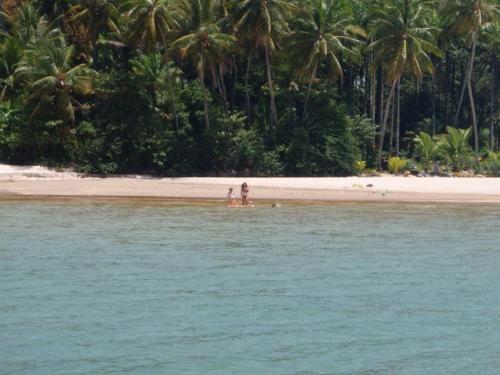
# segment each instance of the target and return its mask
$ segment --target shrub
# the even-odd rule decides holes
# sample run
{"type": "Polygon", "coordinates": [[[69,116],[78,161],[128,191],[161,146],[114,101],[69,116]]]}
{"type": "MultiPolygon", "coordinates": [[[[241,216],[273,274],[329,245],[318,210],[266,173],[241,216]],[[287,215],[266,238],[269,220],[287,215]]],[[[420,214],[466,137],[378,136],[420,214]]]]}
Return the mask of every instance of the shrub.
{"type": "Polygon", "coordinates": [[[418,136],[414,140],[417,146],[417,153],[421,160],[423,165],[426,172],[431,168],[433,163],[437,157],[444,144],[436,139],[432,137],[428,134],[424,132],[420,132],[418,136]]]}
{"type": "Polygon", "coordinates": [[[388,169],[391,174],[399,174],[404,171],[408,163],[405,159],[402,159],[398,157],[390,157],[388,161],[388,169]]]}
{"type": "Polygon", "coordinates": [[[283,151],[283,147],[278,147],[276,150],[264,152],[258,162],[257,169],[257,174],[263,176],[279,176],[284,174],[284,165],[281,160],[281,154],[283,151]]]}
{"type": "Polygon", "coordinates": [[[479,170],[482,172],[492,176],[500,176],[500,153],[489,152],[487,158],[482,161],[479,165],[479,170]]]}
{"type": "Polygon", "coordinates": [[[309,113],[307,119],[296,125],[290,141],[287,145],[286,161],[287,165],[287,174],[315,176],[343,176],[355,174],[354,162],[360,159],[360,152],[355,139],[349,126],[349,121],[344,107],[336,102],[333,92],[328,92],[327,88],[312,96],[310,105],[317,109],[309,113]]]}
{"type": "Polygon", "coordinates": [[[354,165],[355,171],[356,171],[358,175],[362,173],[366,170],[366,161],[361,160],[357,160],[354,165]]]}
{"type": "Polygon", "coordinates": [[[458,129],[451,127],[447,127],[447,135],[442,135],[440,140],[447,162],[452,164],[450,165],[454,171],[461,171],[469,165],[471,160],[471,149],[469,142],[471,135],[471,128],[465,129],[458,129]]]}

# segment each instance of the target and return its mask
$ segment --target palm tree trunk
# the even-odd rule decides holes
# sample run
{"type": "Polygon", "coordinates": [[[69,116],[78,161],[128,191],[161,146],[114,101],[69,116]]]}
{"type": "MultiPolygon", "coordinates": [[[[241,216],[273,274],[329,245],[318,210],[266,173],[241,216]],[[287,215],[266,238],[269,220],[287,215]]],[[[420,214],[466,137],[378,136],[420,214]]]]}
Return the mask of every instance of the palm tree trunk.
{"type": "Polygon", "coordinates": [[[98,34],[97,32],[94,32],[92,36],[91,47],[92,45],[92,66],[95,68],[97,68],[98,53],[98,48],[97,44],[98,34]]]}
{"type": "Polygon", "coordinates": [[[202,68],[199,75],[200,84],[201,83],[204,94],[204,105],[205,125],[205,130],[208,131],[210,127],[209,117],[208,106],[208,94],[206,86],[205,87],[204,71],[202,68]]]}
{"type": "Polygon", "coordinates": [[[273,84],[272,80],[272,76],[270,60],[268,44],[266,43],[265,42],[264,46],[266,66],[267,76],[269,89],[270,93],[270,97],[271,125],[272,126],[277,124],[277,112],[275,100],[275,96],[273,84]]]}
{"type": "Polygon", "coordinates": [[[399,77],[397,84],[397,112],[396,117],[397,115],[396,124],[396,156],[399,157],[400,155],[400,104],[400,79],[399,77]]]}
{"type": "MultiPolygon", "coordinates": [[[[376,152],[376,136],[377,132],[376,119],[376,84],[377,86],[376,78],[375,69],[371,68],[370,71],[370,104],[371,120],[373,128],[372,151],[374,156],[376,152]]],[[[373,51],[371,57],[371,64],[373,61],[373,51]]]]}
{"type": "Polygon", "coordinates": [[[311,94],[311,90],[313,81],[316,75],[317,70],[318,66],[318,60],[315,64],[314,68],[309,81],[308,85],[307,92],[304,105],[304,117],[308,116],[307,115],[307,110],[311,94]]]}
{"type": "Polygon", "coordinates": [[[394,95],[396,86],[399,79],[394,79],[392,83],[390,91],[387,100],[380,131],[379,143],[379,147],[377,161],[378,169],[381,170],[382,166],[382,154],[383,150],[386,127],[388,119],[392,99],[394,95]]]}
{"type": "Polygon", "coordinates": [[[377,85],[375,72],[372,69],[371,76],[371,87],[370,85],[371,93],[370,92],[371,117],[372,123],[375,129],[376,123],[376,83],[377,85]]]}
{"type": "Polygon", "coordinates": [[[368,58],[366,55],[364,58],[363,70],[362,70],[364,86],[364,90],[363,107],[364,114],[367,118],[369,112],[368,105],[369,107],[368,87],[369,89],[368,70],[368,58]]]}
{"type": "Polygon", "coordinates": [[[435,80],[434,73],[431,78],[432,80],[431,85],[432,83],[432,135],[435,136],[436,134],[436,104],[435,85],[435,80]]]}
{"type": "Polygon", "coordinates": [[[469,99],[471,108],[471,113],[473,125],[474,133],[474,145],[475,153],[478,154],[479,152],[479,131],[477,121],[477,117],[476,113],[474,97],[473,93],[471,80],[469,79],[467,84],[468,90],[469,99]]]}
{"type": "Polygon", "coordinates": [[[473,64],[475,56],[476,44],[476,33],[475,30],[472,34],[472,45],[470,58],[467,65],[465,78],[462,87],[459,102],[455,116],[454,121],[454,125],[457,126],[458,124],[458,120],[463,102],[465,94],[465,90],[468,85],[471,78],[472,68],[473,70],[473,64]]]}
{"type": "Polygon", "coordinates": [[[382,124],[384,120],[384,73],[383,69],[380,69],[380,99],[379,106],[380,104],[379,115],[379,123],[382,124]]]}
{"type": "Polygon", "coordinates": [[[215,83],[215,85],[219,92],[223,100],[224,106],[227,111],[227,99],[225,94],[225,90],[223,86],[222,76],[215,69],[213,65],[210,65],[210,70],[212,74],[213,80],[215,83]]]}
{"type": "Polygon", "coordinates": [[[491,62],[491,71],[492,77],[491,81],[490,114],[490,151],[494,152],[495,128],[494,124],[495,110],[495,80],[496,76],[495,72],[496,58],[496,54],[497,53],[493,52],[491,62]]]}
{"type": "Polygon", "coordinates": [[[389,154],[392,155],[395,147],[394,139],[395,133],[395,120],[396,115],[395,111],[396,107],[395,102],[396,95],[394,95],[392,99],[391,106],[391,120],[390,131],[389,150],[389,154]]]}
{"type": "Polygon", "coordinates": [[[176,129],[177,130],[179,130],[179,123],[178,118],[175,101],[175,98],[173,90],[171,73],[169,67],[168,61],[168,57],[165,53],[166,74],[166,77],[168,89],[169,94],[172,106],[172,112],[173,112],[176,129]]]}
{"type": "Polygon", "coordinates": [[[444,100],[444,104],[445,112],[444,117],[445,123],[448,123],[448,115],[449,111],[448,104],[448,93],[450,92],[449,88],[450,78],[450,71],[449,52],[446,52],[446,65],[445,72],[444,85],[445,89],[444,100]]]}
{"type": "Polygon", "coordinates": [[[245,77],[245,87],[246,97],[247,115],[248,119],[250,119],[251,113],[251,103],[250,98],[248,80],[249,82],[249,76],[251,64],[251,54],[249,54],[247,62],[247,65],[245,77]]]}
{"type": "Polygon", "coordinates": [[[227,94],[226,85],[224,81],[224,78],[222,66],[220,63],[219,68],[219,75],[220,83],[222,90],[223,98],[225,105],[226,109],[228,109],[228,103],[227,94]]]}
{"type": "Polygon", "coordinates": [[[471,57],[469,67],[467,74],[467,83],[472,119],[474,130],[474,135],[475,139],[474,142],[476,155],[479,151],[479,131],[477,121],[477,117],[476,113],[474,97],[471,80],[472,80],[472,74],[475,55],[477,37],[476,39],[476,32],[473,32],[472,41],[472,46],[471,57]]]}

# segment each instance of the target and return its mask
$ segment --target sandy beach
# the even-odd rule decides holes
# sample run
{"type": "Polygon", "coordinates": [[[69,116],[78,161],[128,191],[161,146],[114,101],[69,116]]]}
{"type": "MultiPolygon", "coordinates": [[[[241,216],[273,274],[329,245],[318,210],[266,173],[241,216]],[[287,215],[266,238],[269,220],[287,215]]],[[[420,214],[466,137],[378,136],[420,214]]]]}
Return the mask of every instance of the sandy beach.
{"type": "Polygon", "coordinates": [[[223,178],[194,177],[184,178],[155,178],[147,176],[85,177],[71,171],[57,171],[38,166],[16,166],[0,164],[0,200],[91,197],[102,199],[123,199],[127,198],[161,200],[224,200],[228,187],[232,186],[237,191],[242,182],[248,182],[251,192],[251,199],[257,203],[261,201],[346,202],[425,202],[500,203],[500,178],[406,177],[385,176],[379,177],[275,178],[257,178],[253,177],[223,178]]]}

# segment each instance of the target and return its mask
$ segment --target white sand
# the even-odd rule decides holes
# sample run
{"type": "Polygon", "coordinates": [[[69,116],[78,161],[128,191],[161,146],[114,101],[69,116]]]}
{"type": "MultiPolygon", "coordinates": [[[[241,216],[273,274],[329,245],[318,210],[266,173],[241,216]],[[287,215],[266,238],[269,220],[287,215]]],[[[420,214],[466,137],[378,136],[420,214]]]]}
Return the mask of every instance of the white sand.
{"type": "Polygon", "coordinates": [[[338,201],[371,201],[438,202],[467,202],[500,203],[500,178],[404,177],[384,176],[380,177],[316,178],[209,178],[201,177],[179,178],[153,178],[146,176],[122,176],[102,178],[84,177],[69,170],[57,171],[38,166],[23,167],[0,164],[0,196],[4,199],[23,196],[40,197],[112,197],[194,199],[224,199],[228,187],[232,186],[238,193],[240,184],[246,181],[249,185],[252,199],[256,201],[261,200],[338,201]]]}
{"type": "Polygon", "coordinates": [[[60,171],[61,170],[50,169],[46,167],[34,165],[32,166],[20,166],[16,165],[0,164],[0,180],[9,180],[7,179],[15,180],[38,179],[48,178],[53,179],[68,179],[77,178],[79,175],[71,170],[68,169],[60,171]]]}

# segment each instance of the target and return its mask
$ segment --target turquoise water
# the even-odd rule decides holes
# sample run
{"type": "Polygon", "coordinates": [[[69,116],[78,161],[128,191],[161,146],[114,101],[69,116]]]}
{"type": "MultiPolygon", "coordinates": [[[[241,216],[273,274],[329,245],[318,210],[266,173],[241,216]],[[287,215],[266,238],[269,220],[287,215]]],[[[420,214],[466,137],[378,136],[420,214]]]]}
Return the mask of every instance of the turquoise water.
{"type": "Polygon", "coordinates": [[[136,204],[0,202],[0,375],[11,374],[415,374],[500,374],[500,206],[362,205],[301,206],[236,210],[207,206],[136,204]]]}

